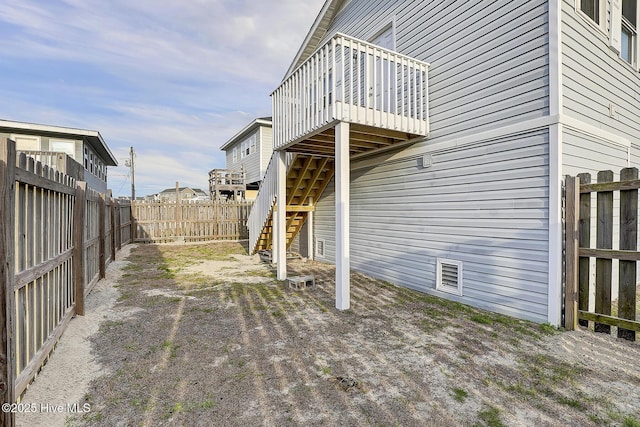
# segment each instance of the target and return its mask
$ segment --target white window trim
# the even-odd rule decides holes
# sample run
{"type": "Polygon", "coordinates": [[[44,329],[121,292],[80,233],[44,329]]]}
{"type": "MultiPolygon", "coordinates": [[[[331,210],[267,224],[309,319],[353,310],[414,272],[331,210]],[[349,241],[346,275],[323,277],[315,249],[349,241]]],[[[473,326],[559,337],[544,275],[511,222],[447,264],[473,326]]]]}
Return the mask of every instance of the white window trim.
{"type": "Polygon", "coordinates": [[[638,72],[640,63],[639,64],[638,58],[640,50],[639,23],[640,25],[640,4],[636,5],[636,26],[634,30],[633,26],[626,19],[622,13],[622,1],[620,0],[620,28],[614,30],[618,31],[618,34],[622,32],[622,28],[625,26],[634,34],[632,38],[632,44],[631,61],[629,62],[622,58],[622,53],[621,51],[618,53],[621,60],[627,65],[631,67],[638,72]]]}
{"type": "Polygon", "coordinates": [[[464,295],[463,294],[463,262],[461,261],[442,258],[437,258],[436,267],[436,290],[460,296],[464,295]],[[458,272],[458,283],[457,290],[454,290],[450,287],[445,287],[442,283],[442,265],[444,264],[453,265],[457,266],[458,272]]]}
{"type": "Polygon", "coordinates": [[[606,29],[607,15],[607,9],[606,4],[608,3],[607,0],[599,0],[599,24],[594,21],[586,14],[581,10],[580,5],[581,0],[575,0],[574,6],[577,14],[590,25],[594,28],[598,30],[603,34],[608,36],[606,29]]]}

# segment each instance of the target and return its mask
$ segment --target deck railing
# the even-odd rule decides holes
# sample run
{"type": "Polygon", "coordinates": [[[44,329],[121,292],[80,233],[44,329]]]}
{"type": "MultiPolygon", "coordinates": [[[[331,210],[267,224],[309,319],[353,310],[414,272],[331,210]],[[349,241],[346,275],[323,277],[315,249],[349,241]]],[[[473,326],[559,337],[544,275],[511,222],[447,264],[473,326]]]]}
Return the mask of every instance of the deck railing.
{"type": "MultiPolygon", "coordinates": [[[[266,225],[276,200],[277,192],[277,169],[276,164],[278,156],[278,152],[273,152],[259,191],[248,218],[247,224],[249,231],[249,252],[253,252],[260,237],[264,226],[266,225]]],[[[291,152],[286,154],[286,166],[288,168],[292,161],[294,156],[291,152]]]]}
{"type": "Polygon", "coordinates": [[[274,148],[281,148],[336,121],[342,121],[427,136],[429,130],[428,105],[428,70],[429,64],[384,48],[338,33],[288,76],[272,94],[274,148]]]}

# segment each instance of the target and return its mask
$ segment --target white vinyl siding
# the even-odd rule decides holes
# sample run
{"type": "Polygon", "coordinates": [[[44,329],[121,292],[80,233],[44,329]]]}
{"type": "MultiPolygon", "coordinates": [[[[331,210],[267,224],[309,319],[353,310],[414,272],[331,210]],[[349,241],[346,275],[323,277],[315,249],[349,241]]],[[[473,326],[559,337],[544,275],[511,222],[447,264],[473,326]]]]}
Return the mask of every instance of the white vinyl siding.
{"type": "Polygon", "coordinates": [[[255,149],[259,131],[260,130],[256,130],[228,148],[227,149],[227,162],[226,169],[237,170],[244,168],[246,181],[248,183],[259,181],[262,179],[260,164],[261,157],[258,153],[251,150],[252,145],[255,149]]]}
{"type": "Polygon", "coordinates": [[[563,113],[596,127],[607,130],[636,143],[640,142],[640,74],[621,59],[617,53],[610,48],[608,35],[593,28],[576,12],[573,0],[564,0],[562,4],[562,71],[563,113]]]}
{"type": "MultiPolygon", "coordinates": [[[[425,169],[417,169],[418,157],[413,157],[382,164],[376,167],[360,169],[355,164],[351,174],[351,268],[398,284],[431,293],[436,293],[436,259],[440,257],[462,261],[464,265],[464,296],[449,296],[469,304],[520,317],[542,322],[547,320],[548,248],[548,133],[544,131],[501,139],[480,144],[432,152],[433,165],[425,169]]],[[[324,239],[327,260],[335,260],[335,215],[333,183],[330,183],[316,208],[314,225],[317,239],[324,239]]]]}
{"type": "Polygon", "coordinates": [[[463,133],[467,134],[515,123],[548,114],[548,71],[547,26],[548,12],[546,2],[541,0],[522,2],[489,2],[478,0],[462,3],[456,2],[411,1],[378,1],[352,0],[329,28],[325,41],[338,31],[368,41],[395,16],[396,51],[430,63],[429,80],[429,91],[431,138],[463,133]]]}
{"type": "Polygon", "coordinates": [[[261,176],[263,177],[266,172],[267,167],[269,163],[273,150],[273,134],[272,127],[266,127],[262,126],[260,132],[260,140],[258,145],[261,158],[261,176]]]}

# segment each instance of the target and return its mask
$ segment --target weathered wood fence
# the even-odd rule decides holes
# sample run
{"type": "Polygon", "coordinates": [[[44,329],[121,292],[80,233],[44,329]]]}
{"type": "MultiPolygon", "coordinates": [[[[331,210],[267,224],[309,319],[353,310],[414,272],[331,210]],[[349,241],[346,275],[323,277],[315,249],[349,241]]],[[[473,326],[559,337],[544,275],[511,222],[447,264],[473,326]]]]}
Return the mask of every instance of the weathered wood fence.
{"type": "Polygon", "coordinates": [[[613,171],[598,172],[597,183],[592,183],[590,174],[581,174],[576,177],[567,176],[565,180],[566,195],[565,324],[566,329],[576,329],[578,324],[586,327],[591,320],[596,332],[611,333],[611,326],[617,327],[617,337],[635,341],[636,332],[640,330],[637,301],[637,263],[640,259],[640,254],[637,250],[638,228],[638,190],[640,186],[637,168],[624,168],[620,174],[620,181],[613,182],[613,171]],[[592,218],[592,193],[595,193],[597,218],[592,218]],[[595,248],[591,247],[591,232],[595,221],[596,228],[595,248]],[[591,284],[592,258],[595,258],[595,285],[591,284]],[[615,263],[617,263],[618,277],[614,277],[615,263]],[[618,229],[618,239],[614,239],[614,229],[618,229]],[[614,212],[614,200],[620,209],[614,212]],[[614,240],[618,241],[617,248],[614,247],[614,240]],[[611,299],[617,290],[617,298],[611,299]]]}
{"type": "MultiPolygon", "coordinates": [[[[2,345],[0,352],[0,393],[4,402],[15,402],[41,367],[74,314],[84,314],[84,297],[105,273],[106,265],[115,258],[115,251],[131,241],[131,226],[130,205],[121,205],[110,198],[87,189],[85,183],[45,166],[24,154],[17,155],[13,140],[0,141],[0,273],[2,280],[0,300],[0,317],[2,345]]],[[[13,414],[2,412],[0,418],[1,425],[14,425],[13,414]]]]}
{"type": "Polygon", "coordinates": [[[135,202],[132,209],[135,223],[134,242],[171,242],[178,241],[193,242],[211,240],[240,240],[248,238],[247,219],[252,203],[245,201],[179,201],[168,201],[153,201],[135,202]]]}

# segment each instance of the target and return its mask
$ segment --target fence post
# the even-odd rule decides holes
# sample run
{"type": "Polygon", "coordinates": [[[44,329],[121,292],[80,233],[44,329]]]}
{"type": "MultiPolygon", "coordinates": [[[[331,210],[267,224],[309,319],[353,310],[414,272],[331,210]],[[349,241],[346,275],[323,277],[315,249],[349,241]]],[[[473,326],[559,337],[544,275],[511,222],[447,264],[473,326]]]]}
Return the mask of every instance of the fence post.
{"type": "MultiPolygon", "coordinates": [[[[619,250],[626,250],[637,251],[638,203],[638,189],[620,191],[620,231],[619,250]]],[[[618,316],[623,319],[636,320],[636,261],[629,261],[619,260],[619,277],[618,316]]],[[[638,180],[638,168],[626,168],[621,170],[620,181],[638,180]]],[[[631,341],[635,341],[636,331],[618,328],[617,336],[631,341]]]]}
{"type": "MultiPolygon", "coordinates": [[[[591,224],[591,193],[580,194],[578,243],[580,248],[590,248],[591,224]]],[[[579,283],[578,308],[585,311],[589,310],[590,263],[589,257],[579,257],[579,283]]],[[[591,176],[588,172],[577,175],[581,184],[591,184],[591,176]]],[[[588,327],[588,320],[579,319],[578,322],[582,327],[588,327]]]]}
{"type": "Polygon", "coordinates": [[[105,246],[106,228],[105,197],[104,194],[100,194],[99,202],[98,204],[99,214],[98,218],[99,222],[99,278],[105,278],[106,274],[106,248],[105,246]]]}
{"type": "MultiPolygon", "coordinates": [[[[613,191],[599,191],[597,194],[597,212],[596,249],[612,249],[613,237],[613,191]]],[[[596,258],[596,285],[595,308],[597,314],[611,315],[612,259],[596,258]]],[[[605,183],[613,181],[613,171],[598,171],[597,179],[598,183],[605,183]]],[[[594,326],[594,331],[610,334],[611,329],[609,325],[596,322],[594,326]]]]}
{"type": "Polygon", "coordinates": [[[84,315],[84,290],[85,286],[84,267],[85,218],[86,198],[86,182],[78,182],[76,188],[73,218],[74,247],[73,250],[73,279],[75,286],[75,310],[77,315],[84,315]]]}
{"type": "MultiPolygon", "coordinates": [[[[0,339],[2,347],[0,351],[0,393],[2,397],[2,403],[15,403],[15,379],[14,364],[15,360],[14,339],[14,307],[15,251],[15,173],[16,157],[15,142],[5,139],[0,142],[0,281],[0,303],[0,339]]],[[[10,411],[0,411],[0,424],[4,426],[15,426],[15,415],[10,411]]]]}
{"type": "Polygon", "coordinates": [[[130,243],[135,243],[136,227],[134,215],[134,200],[132,200],[129,207],[130,232],[129,244],[130,243]]]}
{"type": "Polygon", "coordinates": [[[580,187],[578,182],[575,177],[570,176],[566,176],[565,181],[565,198],[566,202],[565,215],[566,220],[565,225],[565,314],[565,322],[564,327],[568,330],[577,330],[578,308],[578,241],[577,230],[579,219],[579,203],[580,187]]]}
{"type": "Polygon", "coordinates": [[[115,222],[116,226],[115,232],[116,234],[115,236],[117,244],[117,250],[120,251],[121,249],[121,210],[120,205],[118,201],[115,201],[115,202],[114,206],[117,213],[115,222]]]}
{"type": "Polygon", "coordinates": [[[111,242],[110,249],[111,247],[111,258],[112,262],[115,261],[116,254],[115,225],[115,217],[116,213],[115,206],[115,202],[112,196],[111,190],[108,190],[109,206],[111,211],[110,222],[111,232],[110,236],[111,242]]]}

